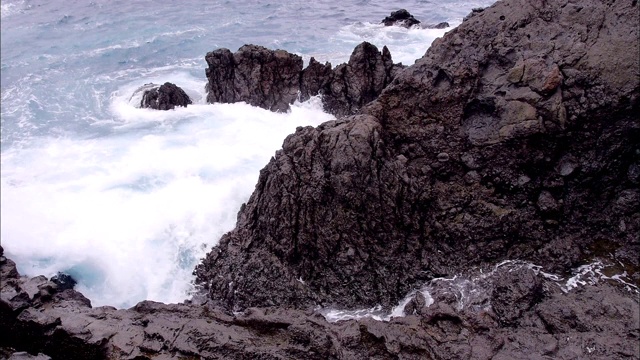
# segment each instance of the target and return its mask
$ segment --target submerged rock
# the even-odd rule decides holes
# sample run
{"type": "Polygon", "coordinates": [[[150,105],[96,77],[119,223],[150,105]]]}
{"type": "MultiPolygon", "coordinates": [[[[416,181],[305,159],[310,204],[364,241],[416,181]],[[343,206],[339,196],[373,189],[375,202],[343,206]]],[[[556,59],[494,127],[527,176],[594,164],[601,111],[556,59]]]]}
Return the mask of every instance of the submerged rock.
{"type": "Polygon", "coordinates": [[[303,69],[303,62],[300,56],[281,50],[271,50],[257,45],[244,45],[235,54],[227,49],[219,49],[207,54],[207,102],[212,103],[219,102],[228,103],[245,101],[249,104],[274,111],[287,111],[292,103],[297,100],[306,100],[318,94],[323,96],[325,110],[337,116],[353,114],[364,105],[377,97],[403,66],[392,62],[391,55],[385,46],[381,53],[374,45],[364,42],[355,48],[348,63],[339,65],[334,70],[329,63],[321,64],[312,57],[307,68],[303,69]]]}
{"type": "Polygon", "coordinates": [[[444,29],[450,27],[450,24],[447,22],[439,22],[441,23],[430,25],[432,24],[427,25],[423,25],[423,28],[432,29],[444,29]]]}
{"type": "Polygon", "coordinates": [[[181,88],[174,84],[167,82],[159,86],[152,84],[148,84],[143,87],[143,93],[140,105],[143,108],[149,108],[159,110],[168,110],[173,109],[177,106],[186,107],[192,102],[188,95],[181,88]]]}

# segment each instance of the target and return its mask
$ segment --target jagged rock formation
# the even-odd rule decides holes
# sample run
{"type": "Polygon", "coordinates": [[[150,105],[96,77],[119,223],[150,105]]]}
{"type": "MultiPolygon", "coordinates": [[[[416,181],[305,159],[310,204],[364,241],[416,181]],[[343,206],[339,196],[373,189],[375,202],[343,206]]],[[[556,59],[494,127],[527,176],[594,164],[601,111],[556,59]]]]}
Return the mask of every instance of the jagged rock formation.
{"type": "Polygon", "coordinates": [[[400,26],[408,28],[418,24],[422,23],[418,20],[405,9],[401,9],[391,13],[390,16],[385,17],[381,22],[386,26],[400,26]]]}
{"type": "Polygon", "coordinates": [[[252,105],[275,111],[286,111],[291,103],[297,98],[300,85],[299,80],[303,65],[301,57],[282,50],[270,50],[261,46],[251,45],[245,45],[234,54],[228,49],[219,49],[207,54],[205,58],[207,62],[206,76],[208,80],[207,89],[207,101],[211,103],[218,102],[232,103],[244,101],[252,105]]]}
{"type": "Polygon", "coordinates": [[[494,272],[496,286],[492,291],[490,281],[483,285],[491,299],[492,307],[507,310],[494,312],[485,302],[478,311],[472,306],[461,307],[452,294],[443,293],[443,298],[430,307],[416,301],[409,315],[384,322],[366,319],[328,323],[321,315],[285,308],[250,308],[241,313],[230,313],[209,304],[167,304],[145,301],[128,310],[117,310],[109,306],[92,308],[89,301],[73,289],[62,289],[43,277],[30,278],[20,277],[13,262],[3,256],[0,246],[0,333],[0,358],[21,359],[185,359],[390,359],[440,359],[463,358],[484,359],[543,358],[570,359],[590,357],[607,358],[632,358],[637,348],[639,312],[638,304],[618,288],[604,283],[594,286],[590,285],[566,294],[553,284],[526,268],[512,268],[494,272]],[[530,302],[518,302],[525,297],[530,302]],[[502,324],[506,317],[510,325],[502,324]]]}
{"type": "MultiPolygon", "coordinates": [[[[145,301],[126,311],[107,307],[92,308],[88,299],[62,282],[57,284],[42,277],[20,277],[13,262],[0,254],[0,357],[23,356],[14,352],[42,353],[54,359],[251,358],[276,359],[392,359],[637,358],[640,333],[637,288],[628,291],[604,281],[565,292],[548,276],[530,267],[497,268],[479,284],[485,292],[463,306],[453,292],[434,290],[432,305],[419,293],[403,308],[407,316],[384,322],[367,319],[329,323],[312,309],[318,304],[355,308],[378,304],[393,305],[413,287],[441,275],[453,275],[472,266],[508,258],[528,259],[544,266],[545,271],[560,273],[597,257],[612,257],[636,284],[640,283],[638,267],[640,220],[640,163],[639,84],[637,2],[505,0],[472,16],[440,40],[413,66],[399,73],[374,101],[364,106],[358,114],[313,127],[299,128],[261,173],[254,195],[238,214],[238,223],[195,271],[210,300],[205,303],[165,304],[145,301]]],[[[331,77],[335,71],[316,63],[307,74],[306,91],[325,89],[324,76],[331,77]]],[[[267,103],[276,104],[285,98],[273,93],[267,103]]],[[[374,76],[362,84],[379,84],[374,76]]],[[[380,69],[378,59],[369,69],[380,69]]]]}
{"type": "Polygon", "coordinates": [[[167,82],[159,86],[153,86],[148,89],[145,88],[140,105],[143,108],[149,108],[157,110],[170,110],[175,108],[176,106],[187,107],[187,105],[192,104],[191,100],[184,90],[172,83],[167,82]]]}
{"type": "Polygon", "coordinates": [[[281,50],[271,50],[255,45],[244,45],[235,54],[227,49],[218,49],[206,55],[207,64],[206,75],[208,79],[207,88],[207,101],[211,103],[218,102],[230,103],[243,101],[249,104],[274,111],[286,111],[293,102],[298,99],[304,100],[322,93],[326,111],[338,116],[352,114],[359,110],[365,104],[375,99],[403,66],[392,62],[391,55],[385,46],[381,53],[374,45],[364,42],[355,48],[347,64],[341,64],[332,70],[330,62],[323,65],[312,58],[307,68],[303,69],[303,62],[300,56],[281,50]]]}
{"type": "Polygon", "coordinates": [[[332,303],[352,307],[394,304],[414,286],[441,275],[452,275],[472,265],[508,258],[529,259],[560,273],[596,256],[613,256],[628,266],[634,281],[639,282],[638,264],[640,223],[640,167],[638,107],[639,86],[637,2],[583,1],[577,4],[559,0],[537,1],[502,1],[478,13],[437,41],[416,64],[400,72],[380,96],[357,115],[295,131],[262,171],[254,193],[240,212],[236,229],[226,234],[196,270],[198,281],[214,301],[229,308],[272,305],[306,307],[332,303]]]}

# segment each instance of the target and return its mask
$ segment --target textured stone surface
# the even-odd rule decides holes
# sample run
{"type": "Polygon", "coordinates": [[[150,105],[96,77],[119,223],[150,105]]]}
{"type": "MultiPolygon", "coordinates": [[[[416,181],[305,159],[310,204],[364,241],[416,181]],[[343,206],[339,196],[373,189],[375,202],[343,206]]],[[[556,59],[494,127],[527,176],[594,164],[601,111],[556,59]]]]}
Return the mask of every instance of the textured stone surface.
{"type": "MultiPolygon", "coordinates": [[[[637,296],[605,283],[594,286],[586,286],[565,295],[555,284],[529,272],[544,289],[536,303],[514,314],[513,326],[503,326],[499,316],[486,307],[479,310],[472,306],[456,306],[441,301],[427,307],[424,298],[417,297],[410,315],[383,322],[367,319],[329,323],[320,315],[305,311],[280,307],[248,308],[241,312],[232,313],[211,304],[164,304],[145,300],[130,309],[120,310],[110,307],[91,308],[90,303],[75,300],[84,297],[77,291],[56,289],[53,283],[39,278],[34,280],[49,288],[49,296],[29,295],[26,290],[34,279],[19,276],[12,261],[2,256],[0,247],[0,334],[0,358],[19,359],[194,359],[444,359],[459,358],[488,359],[541,358],[572,359],[589,357],[623,359],[637,357],[638,325],[639,318],[637,296]]],[[[508,271],[494,271],[476,290],[482,291],[486,286],[523,288],[508,271]]],[[[518,296],[502,296],[500,301],[504,307],[519,306],[518,296]]]]}
{"type": "Polygon", "coordinates": [[[270,50],[261,46],[245,45],[233,54],[227,49],[219,49],[205,55],[208,66],[206,73],[208,79],[207,90],[207,101],[211,103],[218,102],[230,103],[243,101],[249,104],[274,111],[286,111],[296,99],[305,100],[319,94],[323,95],[325,110],[337,116],[353,114],[366,104],[375,99],[403,66],[393,64],[390,53],[385,46],[381,53],[374,45],[364,42],[355,48],[348,63],[339,65],[334,70],[329,63],[322,65],[313,58],[305,70],[300,56],[281,50],[270,50]]]}
{"type": "Polygon", "coordinates": [[[286,111],[297,98],[300,85],[299,80],[303,66],[302,57],[282,50],[270,50],[261,46],[251,45],[244,45],[235,54],[226,49],[219,49],[206,55],[207,64],[206,75],[208,79],[207,90],[207,101],[211,103],[218,102],[230,103],[243,101],[249,104],[274,111],[286,111]]]}
{"type": "Polygon", "coordinates": [[[199,281],[214,301],[231,308],[272,305],[308,307],[333,303],[349,307],[394,304],[414,286],[437,276],[450,276],[473,265],[512,258],[528,259],[560,273],[590,258],[611,253],[632,269],[629,274],[638,282],[638,255],[640,224],[636,170],[640,161],[638,109],[638,4],[631,2],[580,1],[503,1],[478,12],[433,44],[424,57],[398,74],[377,98],[356,115],[298,130],[284,141],[283,147],[262,171],[254,193],[240,212],[236,229],[225,235],[196,271],[199,281]]]}
{"type": "MultiPolygon", "coordinates": [[[[611,257],[637,285],[640,221],[639,80],[637,2],[505,0],[468,17],[461,26],[439,39],[416,64],[398,73],[372,102],[348,108],[359,113],[314,127],[299,128],[261,172],[255,192],[239,213],[237,227],[225,236],[196,270],[198,281],[210,299],[205,304],[163,304],[145,301],[130,309],[92,308],[90,301],[74,289],[62,289],[44,277],[20,278],[13,262],[0,254],[0,355],[26,351],[59,359],[149,359],[156,358],[257,359],[440,359],[461,358],[484,359],[638,359],[639,312],[637,288],[630,291],[606,282],[587,284],[566,292],[534,270],[496,271],[464,284],[487,292],[464,301],[446,286],[434,287],[433,306],[418,296],[404,309],[409,315],[386,322],[365,319],[329,323],[312,310],[318,305],[357,308],[394,305],[413,288],[436,277],[457,275],[479,265],[517,258],[534,261],[547,271],[562,273],[599,256],[611,257]]],[[[308,89],[324,87],[320,77],[337,74],[318,63],[308,74],[308,89]]],[[[277,109],[296,84],[262,98],[265,107],[277,109]]],[[[366,68],[386,70],[384,50],[366,68]]],[[[380,84],[378,76],[362,76],[364,86],[380,84]]],[[[235,54],[220,52],[217,62],[234,61],[235,54]]],[[[349,75],[348,63],[338,75],[349,75]]],[[[219,87],[219,93],[236,90],[219,87]]],[[[358,51],[369,53],[367,44],[358,51]]]]}

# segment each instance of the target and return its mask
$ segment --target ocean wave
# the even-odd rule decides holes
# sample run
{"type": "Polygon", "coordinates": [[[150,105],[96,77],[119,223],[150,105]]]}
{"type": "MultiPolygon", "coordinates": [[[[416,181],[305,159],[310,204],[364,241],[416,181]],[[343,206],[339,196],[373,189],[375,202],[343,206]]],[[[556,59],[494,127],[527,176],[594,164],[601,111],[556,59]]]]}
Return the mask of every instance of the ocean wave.
{"type": "MultiPolygon", "coordinates": [[[[234,226],[238,209],[253,191],[259,171],[282,144],[282,139],[300,125],[317,125],[333,117],[323,112],[319,98],[295,104],[288,113],[275,113],[245,104],[196,104],[170,112],[136,108],[127,102],[136,83],[131,83],[111,100],[124,108],[115,112],[110,136],[89,138],[73,136],[43,137],[28,146],[7,149],[2,152],[0,229],[5,250],[16,261],[21,272],[30,276],[43,275],[50,276],[60,271],[72,274],[79,280],[78,289],[91,299],[93,304],[128,307],[144,299],[167,302],[178,302],[189,298],[192,288],[193,268],[222,235],[234,226]]],[[[201,81],[185,88],[202,89],[201,81]]]]}
{"type": "Polygon", "coordinates": [[[24,10],[25,1],[23,0],[24,1],[8,2],[3,2],[0,6],[1,11],[0,14],[0,18],[4,18],[15,14],[23,12],[24,10]]]}

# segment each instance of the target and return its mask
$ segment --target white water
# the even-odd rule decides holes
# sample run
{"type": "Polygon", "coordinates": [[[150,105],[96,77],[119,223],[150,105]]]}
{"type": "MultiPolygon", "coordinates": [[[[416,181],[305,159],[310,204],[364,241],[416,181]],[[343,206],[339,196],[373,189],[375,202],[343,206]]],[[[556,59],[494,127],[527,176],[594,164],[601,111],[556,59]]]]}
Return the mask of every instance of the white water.
{"type": "Polygon", "coordinates": [[[573,290],[581,286],[597,284],[602,281],[612,281],[633,293],[640,294],[638,287],[629,282],[628,274],[624,271],[614,275],[605,275],[604,270],[608,268],[613,268],[617,265],[603,260],[598,260],[586,265],[576,268],[569,277],[565,277],[543,271],[542,267],[528,262],[513,260],[507,260],[497,264],[487,272],[483,272],[481,268],[470,274],[454,276],[450,278],[437,278],[430,281],[425,285],[416,290],[410,292],[395,306],[389,311],[384,311],[381,305],[366,309],[349,310],[337,309],[317,309],[318,313],[322,314],[328,322],[335,322],[356,319],[369,318],[379,321],[390,321],[394,318],[407,316],[404,311],[407,304],[415,297],[417,293],[421,293],[425,300],[425,306],[429,307],[435,303],[434,297],[442,296],[453,300],[454,307],[458,310],[469,309],[487,311],[491,310],[490,298],[493,287],[492,283],[493,277],[497,271],[513,271],[524,267],[533,270],[535,274],[558,286],[565,293],[573,290]]]}
{"type": "MultiPolygon", "coordinates": [[[[364,40],[389,48],[395,61],[410,64],[423,55],[433,40],[448,30],[386,28],[376,23],[398,7],[382,1],[302,2],[271,3],[259,0],[162,3],[145,0],[123,1],[42,0],[2,1],[1,127],[0,234],[5,253],[16,262],[21,274],[51,276],[62,270],[78,279],[78,288],[97,305],[128,307],[144,299],[176,303],[189,297],[194,266],[225,232],[234,227],[238,209],[252,193],[260,170],[281,146],[284,138],[298,126],[319,124],[332,118],[321,110],[319,99],[294,105],[289,113],[277,114],[243,104],[205,104],[205,52],[224,46],[234,51],[246,42],[284,50],[336,64],[347,61],[354,47],[364,40]],[[137,108],[133,94],[142,84],[176,82],[194,101],[194,105],[165,112],[137,108]]],[[[412,0],[401,4],[427,24],[447,21],[456,25],[473,7],[488,6],[492,1],[433,1],[412,0]]]]}

